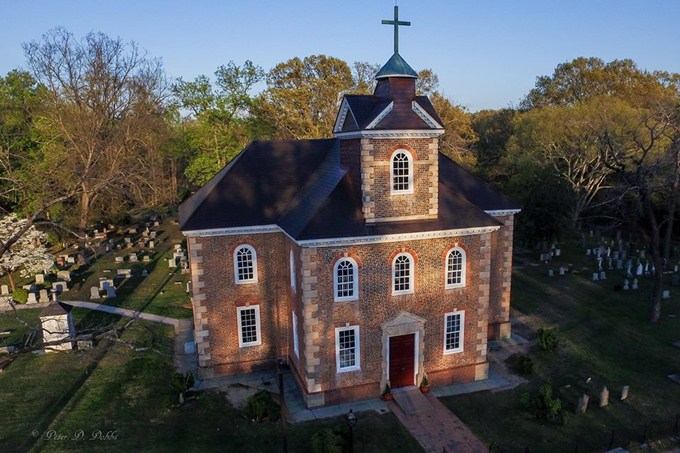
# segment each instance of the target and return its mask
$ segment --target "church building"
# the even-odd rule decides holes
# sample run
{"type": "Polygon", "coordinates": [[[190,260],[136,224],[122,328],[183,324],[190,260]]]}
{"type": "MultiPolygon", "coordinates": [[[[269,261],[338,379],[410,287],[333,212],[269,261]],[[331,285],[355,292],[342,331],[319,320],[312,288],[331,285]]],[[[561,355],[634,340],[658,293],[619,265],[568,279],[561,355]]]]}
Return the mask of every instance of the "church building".
{"type": "Polygon", "coordinates": [[[252,142],[211,180],[180,206],[180,227],[188,242],[196,345],[201,378],[250,372],[285,360],[298,383],[308,408],[379,396],[388,382],[393,389],[419,385],[424,375],[433,386],[488,378],[487,340],[510,336],[509,320],[514,216],[520,207],[438,151],[438,139],[446,131],[428,97],[415,95],[417,74],[398,53],[397,26],[410,24],[399,21],[395,7],[395,21],[382,21],[395,27],[395,52],[376,75],[377,85],[372,95],[344,95],[330,139],[252,142]]]}

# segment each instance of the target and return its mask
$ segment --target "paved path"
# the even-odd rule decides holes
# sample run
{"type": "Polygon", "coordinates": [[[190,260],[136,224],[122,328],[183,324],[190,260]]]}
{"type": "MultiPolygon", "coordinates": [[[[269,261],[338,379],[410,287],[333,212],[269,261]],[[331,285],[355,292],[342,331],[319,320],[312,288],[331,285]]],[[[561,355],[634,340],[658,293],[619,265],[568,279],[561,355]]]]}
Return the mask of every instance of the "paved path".
{"type": "Polygon", "coordinates": [[[63,300],[59,302],[73,306],[83,308],[116,314],[123,316],[154,322],[172,325],[174,328],[176,333],[180,332],[180,327],[183,320],[132,310],[124,308],[89,302],[81,301],[63,300]]]}
{"type": "Polygon", "coordinates": [[[401,422],[428,453],[440,453],[444,452],[453,453],[479,453],[489,450],[464,424],[461,420],[457,417],[432,394],[422,394],[419,389],[414,388],[403,391],[395,391],[393,401],[389,404],[390,408],[401,422]]]}

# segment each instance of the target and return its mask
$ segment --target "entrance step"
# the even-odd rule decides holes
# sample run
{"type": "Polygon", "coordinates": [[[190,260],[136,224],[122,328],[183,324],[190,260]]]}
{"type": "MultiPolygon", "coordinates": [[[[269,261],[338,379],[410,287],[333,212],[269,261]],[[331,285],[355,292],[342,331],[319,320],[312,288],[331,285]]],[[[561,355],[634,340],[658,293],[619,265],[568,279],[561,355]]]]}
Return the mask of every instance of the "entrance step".
{"type": "Polygon", "coordinates": [[[421,391],[416,388],[409,388],[407,389],[399,389],[393,390],[393,399],[399,406],[404,413],[410,415],[432,410],[432,405],[421,391]]]}

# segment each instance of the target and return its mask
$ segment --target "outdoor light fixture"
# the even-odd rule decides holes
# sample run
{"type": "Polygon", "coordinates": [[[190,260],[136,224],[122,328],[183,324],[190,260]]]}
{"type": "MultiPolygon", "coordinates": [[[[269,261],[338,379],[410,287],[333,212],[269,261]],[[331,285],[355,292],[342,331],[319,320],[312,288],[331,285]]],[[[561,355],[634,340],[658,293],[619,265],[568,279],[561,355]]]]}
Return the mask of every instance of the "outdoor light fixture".
{"type": "Polygon", "coordinates": [[[353,427],[356,423],[357,422],[357,418],[352,409],[350,409],[348,414],[346,416],[346,420],[349,427],[349,453],[353,453],[353,427]]]}

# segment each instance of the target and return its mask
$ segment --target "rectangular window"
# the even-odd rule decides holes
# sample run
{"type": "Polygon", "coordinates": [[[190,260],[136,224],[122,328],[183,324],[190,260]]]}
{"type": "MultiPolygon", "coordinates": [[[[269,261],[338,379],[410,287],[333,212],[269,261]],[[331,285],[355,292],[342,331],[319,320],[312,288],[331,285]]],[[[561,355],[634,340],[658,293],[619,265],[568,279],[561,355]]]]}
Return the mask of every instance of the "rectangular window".
{"type": "Polygon", "coordinates": [[[358,325],[349,327],[336,328],[335,332],[336,340],[336,366],[338,372],[353,371],[360,369],[360,356],[359,329],[358,325]]]}
{"type": "Polygon", "coordinates": [[[464,311],[459,311],[445,314],[444,347],[444,354],[463,352],[464,328],[464,311]]]}
{"type": "Polygon", "coordinates": [[[239,346],[241,347],[261,345],[260,315],[259,310],[259,306],[251,306],[249,307],[238,307],[237,309],[239,336],[239,346]]]}
{"type": "Polygon", "coordinates": [[[298,324],[297,317],[295,312],[292,312],[292,319],[293,341],[293,346],[296,357],[299,357],[299,347],[298,328],[298,324]]]}

